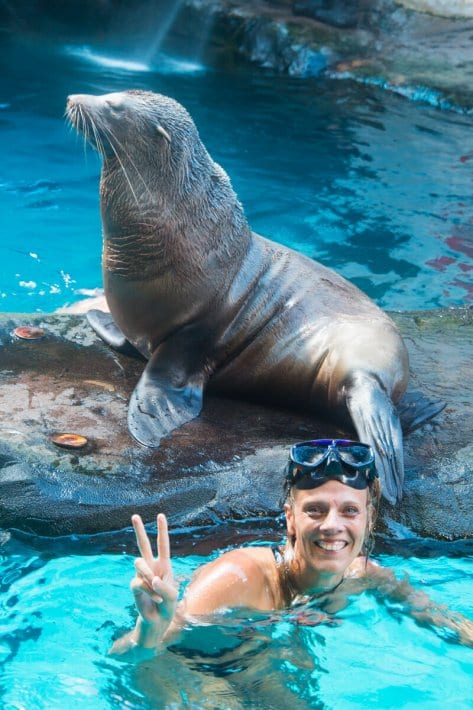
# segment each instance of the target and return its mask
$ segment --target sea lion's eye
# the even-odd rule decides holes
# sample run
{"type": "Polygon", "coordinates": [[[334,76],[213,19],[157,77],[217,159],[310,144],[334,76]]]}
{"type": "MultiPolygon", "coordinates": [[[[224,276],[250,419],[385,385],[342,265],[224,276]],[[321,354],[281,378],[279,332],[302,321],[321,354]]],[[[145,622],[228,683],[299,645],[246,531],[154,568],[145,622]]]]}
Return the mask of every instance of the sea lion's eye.
{"type": "Polygon", "coordinates": [[[112,99],[108,99],[107,98],[106,103],[112,114],[117,116],[121,114],[123,112],[124,108],[123,104],[120,102],[116,100],[112,99]]]}

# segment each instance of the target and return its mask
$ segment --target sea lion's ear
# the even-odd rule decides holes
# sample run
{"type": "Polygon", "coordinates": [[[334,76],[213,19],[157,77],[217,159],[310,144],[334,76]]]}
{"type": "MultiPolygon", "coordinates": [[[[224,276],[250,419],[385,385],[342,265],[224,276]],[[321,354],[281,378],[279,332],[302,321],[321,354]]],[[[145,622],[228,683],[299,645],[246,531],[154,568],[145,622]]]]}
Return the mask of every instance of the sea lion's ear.
{"type": "Polygon", "coordinates": [[[171,137],[169,133],[160,125],[158,125],[157,128],[158,132],[164,137],[169,144],[171,143],[171,137]]]}

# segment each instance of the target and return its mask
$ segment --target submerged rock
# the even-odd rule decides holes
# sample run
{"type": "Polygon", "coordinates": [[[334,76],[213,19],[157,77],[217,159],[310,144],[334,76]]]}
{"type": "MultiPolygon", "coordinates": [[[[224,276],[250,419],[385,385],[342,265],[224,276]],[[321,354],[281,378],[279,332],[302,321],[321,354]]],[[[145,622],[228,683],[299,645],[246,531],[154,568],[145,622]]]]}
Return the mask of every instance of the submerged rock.
{"type": "MultiPolygon", "coordinates": [[[[213,525],[223,520],[259,517],[275,522],[280,509],[283,472],[290,443],[306,438],[349,434],[326,422],[292,412],[265,408],[254,404],[207,397],[202,416],[170,435],[157,450],[143,448],[128,435],[126,423],[127,401],[143,367],[143,362],[115,353],[99,341],[82,315],[0,315],[0,525],[47,535],[77,534],[116,530],[129,524],[131,512],[139,512],[150,521],[160,509],[168,514],[173,526],[213,525]],[[82,435],[88,440],[82,449],[70,450],[56,447],[50,436],[66,432],[82,435]],[[21,325],[43,328],[45,335],[39,340],[21,340],[12,333],[21,325]]],[[[393,520],[422,535],[451,539],[473,536],[473,513],[469,504],[473,490],[473,450],[471,446],[471,364],[473,353],[473,310],[463,309],[395,314],[411,355],[412,386],[432,398],[447,401],[447,409],[434,421],[405,439],[406,476],[403,502],[396,510],[385,504],[382,515],[386,524],[393,520]]]]}

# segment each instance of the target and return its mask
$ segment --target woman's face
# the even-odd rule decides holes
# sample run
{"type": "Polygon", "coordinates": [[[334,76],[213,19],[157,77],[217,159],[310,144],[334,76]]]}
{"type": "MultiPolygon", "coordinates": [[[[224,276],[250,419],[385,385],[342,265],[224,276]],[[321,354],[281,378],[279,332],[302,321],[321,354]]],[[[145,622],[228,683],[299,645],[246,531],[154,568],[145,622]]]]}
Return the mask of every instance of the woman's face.
{"type": "Polygon", "coordinates": [[[294,560],[300,573],[306,584],[310,586],[312,578],[317,581],[320,575],[342,575],[361,551],[368,527],[368,489],[360,490],[354,489],[334,479],[314,489],[306,490],[293,489],[293,503],[286,504],[285,508],[288,536],[294,540],[294,560]]]}

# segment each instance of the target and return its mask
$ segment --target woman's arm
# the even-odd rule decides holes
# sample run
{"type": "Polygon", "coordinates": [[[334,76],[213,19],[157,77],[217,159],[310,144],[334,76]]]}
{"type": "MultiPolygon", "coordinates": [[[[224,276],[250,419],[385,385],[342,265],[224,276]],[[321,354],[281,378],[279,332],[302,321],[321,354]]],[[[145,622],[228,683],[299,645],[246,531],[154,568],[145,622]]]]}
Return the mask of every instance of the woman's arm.
{"type": "Polygon", "coordinates": [[[424,626],[443,628],[449,629],[456,632],[460,643],[473,648],[473,622],[458,612],[453,612],[445,605],[436,604],[426,593],[413,587],[405,576],[402,580],[396,578],[392,570],[372,565],[370,569],[370,577],[374,582],[373,586],[379,590],[385,599],[402,604],[405,610],[420,624],[424,626]]]}

